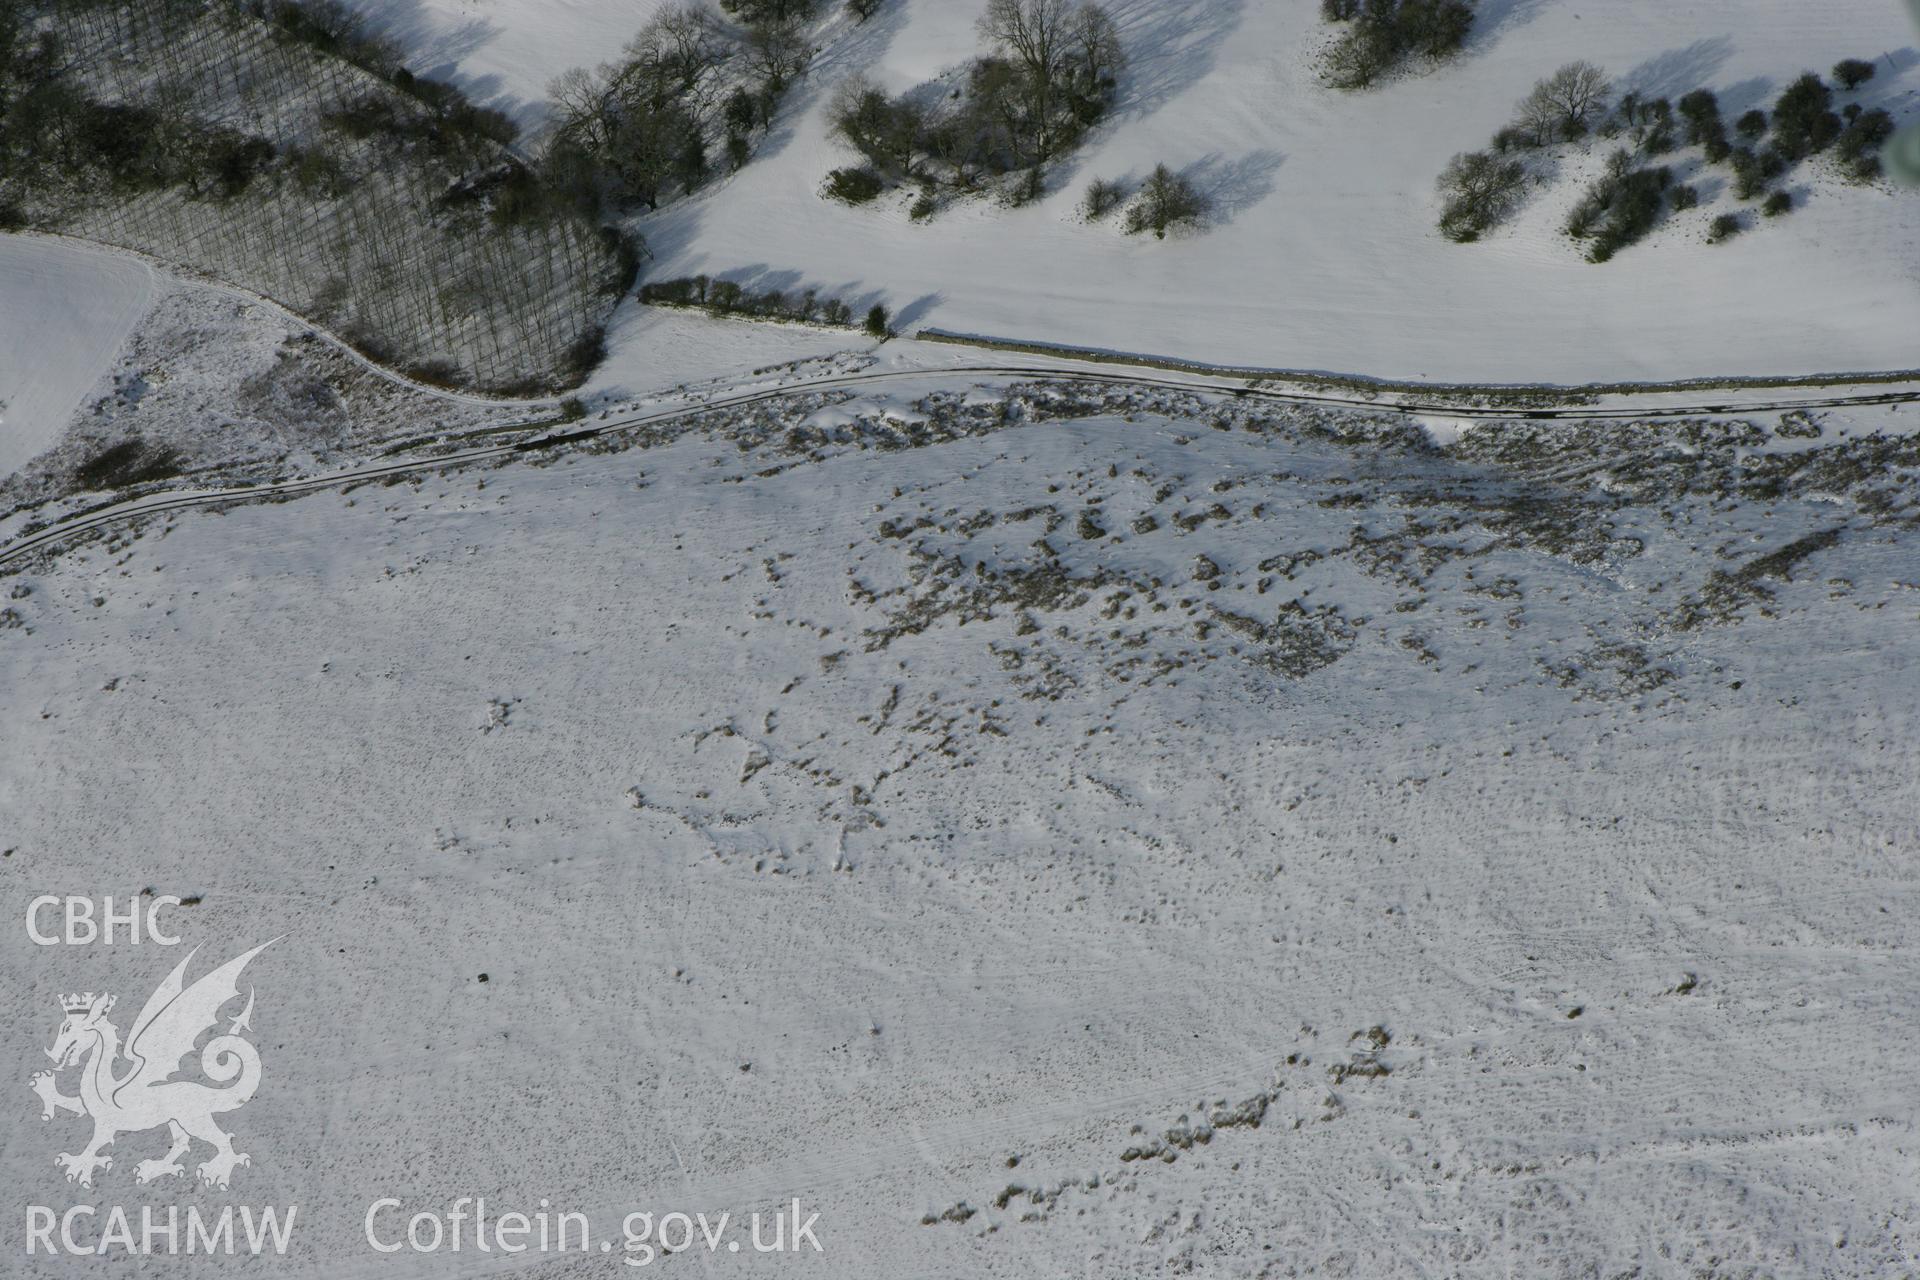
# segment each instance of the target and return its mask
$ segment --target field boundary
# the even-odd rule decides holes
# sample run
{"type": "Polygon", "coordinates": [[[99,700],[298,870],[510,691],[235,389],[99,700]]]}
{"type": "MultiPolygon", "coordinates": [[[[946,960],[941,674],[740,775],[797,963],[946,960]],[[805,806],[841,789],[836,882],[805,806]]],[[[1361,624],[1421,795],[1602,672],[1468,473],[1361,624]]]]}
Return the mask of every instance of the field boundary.
{"type": "Polygon", "coordinates": [[[1009,339],[925,327],[912,335],[918,341],[1105,364],[1115,364],[1205,376],[1247,380],[1255,384],[1283,383],[1312,390],[1332,390],[1383,397],[1406,394],[1459,399],[1466,403],[1531,405],[1592,403],[1602,396],[1879,385],[1920,384],[1920,369],[1782,376],[1724,375],[1663,382],[1596,382],[1580,384],[1522,383],[1428,383],[1332,372],[1208,364],[1201,361],[1030,340],[1009,339]]]}

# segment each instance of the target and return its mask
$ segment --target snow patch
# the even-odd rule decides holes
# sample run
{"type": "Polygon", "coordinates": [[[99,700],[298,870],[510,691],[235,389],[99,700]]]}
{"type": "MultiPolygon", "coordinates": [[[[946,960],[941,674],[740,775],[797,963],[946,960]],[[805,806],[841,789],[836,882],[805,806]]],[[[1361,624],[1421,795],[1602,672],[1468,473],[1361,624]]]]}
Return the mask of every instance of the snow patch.
{"type": "Polygon", "coordinates": [[[152,302],[157,290],[153,271],[131,257],[49,238],[0,234],[0,478],[10,474],[58,441],[72,416],[152,302]]]}

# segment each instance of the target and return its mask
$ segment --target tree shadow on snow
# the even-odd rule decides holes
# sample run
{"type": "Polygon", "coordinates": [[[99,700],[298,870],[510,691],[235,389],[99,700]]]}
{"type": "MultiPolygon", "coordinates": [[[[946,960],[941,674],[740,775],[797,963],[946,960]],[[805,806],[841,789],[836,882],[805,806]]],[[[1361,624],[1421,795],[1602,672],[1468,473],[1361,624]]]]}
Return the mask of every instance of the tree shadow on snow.
{"type": "Polygon", "coordinates": [[[1493,42],[1503,35],[1529,23],[1545,9],[1550,0],[1481,0],[1476,12],[1476,19],[1468,43],[1470,49],[1493,42]]]}
{"type": "Polygon", "coordinates": [[[502,80],[496,75],[475,75],[460,71],[461,62],[503,34],[502,29],[487,19],[477,17],[454,22],[427,9],[422,0],[385,0],[363,8],[367,29],[393,43],[407,69],[424,78],[454,84],[478,104],[503,111],[524,127],[540,124],[547,112],[544,101],[530,101],[502,91],[502,80]]]}
{"type": "Polygon", "coordinates": [[[1172,98],[1207,75],[1224,40],[1240,23],[1245,0],[1111,0],[1107,7],[1118,28],[1130,63],[1120,84],[1117,116],[1137,119],[1153,114],[1172,98]]]}
{"type": "MultiPolygon", "coordinates": [[[[1151,115],[1180,92],[1205,76],[1211,69],[1219,46],[1239,23],[1243,0],[1116,0],[1107,6],[1117,25],[1130,63],[1122,78],[1115,109],[1090,138],[1067,153],[1054,157],[1046,166],[1046,190],[1051,194],[1076,186],[1085,163],[1101,137],[1109,135],[1124,123],[1151,115]]],[[[943,93],[951,89],[945,76],[929,84],[943,93]]],[[[1131,173],[1119,181],[1130,189],[1138,185],[1131,173]]]]}
{"type": "Polygon", "coordinates": [[[920,297],[900,308],[894,318],[894,327],[900,332],[904,333],[917,326],[935,309],[945,300],[943,293],[935,292],[920,297]]]}
{"type": "Polygon", "coordinates": [[[1617,88],[1622,91],[1636,91],[1644,98],[1675,98],[1705,86],[1734,53],[1734,43],[1730,37],[1721,36],[1698,40],[1683,48],[1665,52],[1639,65],[1620,78],[1617,88]]]}
{"type": "Polygon", "coordinates": [[[1275,187],[1274,176],[1285,162],[1284,154],[1263,148],[1229,161],[1215,152],[1187,167],[1182,173],[1211,203],[1207,222],[1213,226],[1227,225],[1270,195],[1275,187]]]}
{"type": "Polygon", "coordinates": [[[1748,110],[1758,107],[1769,107],[1775,94],[1774,82],[1770,78],[1757,76],[1737,82],[1718,92],[1722,118],[1728,121],[1736,120],[1748,110]]]}
{"type": "Polygon", "coordinates": [[[882,59],[895,38],[905,25],[907,4],[886,4],[871,18],[855,24],[851,31],[820,53],[809,69],[809,78],[831,85],[850,73],[867,69],[882,59]]]}
{"type": "Polygon", "coordinates": [[[1710,206],[1717,202],[1721,196],[1729,191],[1731,183],[1708,167],[1703,166],[1696,169],[1690,176],[1689,181],[1697,193],[1700,207],[1710,206]]]}
{"type": "Polygon", "coordinates": [[[1897,83],[1905,78],[1916,66],[1920,66],[1920,49],[1909,46],[1885,52],[1872,59],[1876,69],[1875,77],[1852,96],[1852,100],[1860,101],[1866,107],[1877,106],[1886,107],[1899,116],[1899,101],[1912,91],[1898,88],[1897,83]]]}

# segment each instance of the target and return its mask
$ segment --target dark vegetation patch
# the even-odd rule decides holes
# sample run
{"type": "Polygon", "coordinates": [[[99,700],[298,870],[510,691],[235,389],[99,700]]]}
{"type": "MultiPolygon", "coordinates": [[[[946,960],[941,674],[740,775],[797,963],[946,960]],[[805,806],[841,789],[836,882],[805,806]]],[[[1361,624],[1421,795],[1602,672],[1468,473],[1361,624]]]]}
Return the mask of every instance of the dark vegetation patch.
{"type": "Polygon", "coordinates": [[[1411,61],[1437,62],[1453,57],[1463,49],[1477,15],[1472,0],[1321,0],[1322,19],[1346,28],[1323,56],[1324,73],[1330,85],[1350,91],[1367,88],[1411,61]]]}
{"type": "MultiPolygon", "coordinates": [[[[808,71],[815,55],[810,26],[822,10],[818,0],[721,0],[718,13],[699,0],[675,0],[656,11],[616,58],[593,69],[575,68],[555,79],[550,94],[556,129],[541,166],[555,186],[600,207],[653,210],[749,163],[773,123],[786,94],[808,71]]],[[[862,21],[878,9],[879,0],[853,6],[862,21]]]]}
{"type": "MultiPolygon", "coordinates": [[[[1882,174],[1881,150],[1897,128],[1890,111],[1853,102],[1837,103],[1835,89],[1814,72],[1805,72],[1784,89],[1770,111],[1750,108],[1728,128],[1716,93],[1699,87],[1673,99],[1619,91],[1602,68],[1576,60],[1537,82],[1487,148],[1454,156],[1438,180],[1441,231],[1455,241],[1472,241],[1510,217],[1522,205],[1527,186],[1546,181],[1559,154],[1596,136],[1619,144],[1566,223],[1569,236],[1587,243],[1587,259],[1600,264],[1650,233],[1668,213],[1692,210],[1702,203],[1701,187],[1684,181],[1664,158],[1685,147],[1699,148],[1702,165],[1726,168],[1732,195],[1741,202],[1759,202],[1762,215],[1775,218],[1794,208],[1794,198],[1780,184],[1807,161],[1824,156],[1839,175],[1854,183],[1874,183],[1882,174]]],[[[1872,64],[1850,58],[1833,69],[1842,93],[1853,94],[1872,77],[1872,64]]],[[[1706,237],[1710,244],[1725,241],[1748,225],[1739,213],[1715,214],[1706,237]]]]}
{"type": "Polygon", "coordinates": [[[856,76],[842,84],[829,108],[834,134],[866,160],[862,168],[836,170],[828,185],[831,195],[857,203],[873,198],[881,187],[911,183],[923,193],[915,220],[931,217],[944,199],[996,189],[1013,204],[1029,203],[1046,192],[1045,167],[1072,152],[1112,109],[1127,60],[1118,25],[1099,3],[1066,4],[1056,0],[989,0],[978,28],[990,50],[941,80],[894,97],[866,77],[856,76]]]}
{"type": "Polygon", "coordinates": [[[1682,632],[1715,623],[1736,621],[1747,607],[1757,607],[1764,613],[1775,595],[1767,580],[1792,582],[1794,569],[1805,559],[1838,543],[1842,530],[1829,529],[1801,537],[1775,551],[1750,559],[1734,570],[1714,570],[1701,591],[1667,616],[1669,624],[1682,632]]]}
{"type": "MultiPolygon", "coordinates": [[[[715,317],[782,320],[846,328],[858,325],[871,331],[877,322],[870,307],[867,317],[856,321],[854,307],[842,298],[821,296],[817,289],[752,291],[738,282],[701,275],[648,282],[639,291],[639,300],[650,305],[699,309],[715,317]]],[[[884,335],[890,318],[885,307],[875,304],[878,309],[877,326],[884,335]]]]}
{"type": "Polygon", "coordinates": [[[403,66],[397,51],[338,0],[260,0],[184,5],[172,0],[18,1],[0,6],[0,202],[10,224],[60,231],[140,250],[271,296],[341,334],[371,358],[445,384],[497,391],[546,391],[584,377],[581,338],[599,327],[638,269],[641,247],[605,223],[595,193],[507,150],[516,130],[505,116],[403,66]]]}
{"type": "Polygon", "coordinates": [[[120,488],[170,478],[179,474],[179,457],[173,450],[162,446],[153,446],[138,438],[131,438],[103,448],[80,463],[74,470],[73,479],[75,488],[91,490],[120,488]]]}

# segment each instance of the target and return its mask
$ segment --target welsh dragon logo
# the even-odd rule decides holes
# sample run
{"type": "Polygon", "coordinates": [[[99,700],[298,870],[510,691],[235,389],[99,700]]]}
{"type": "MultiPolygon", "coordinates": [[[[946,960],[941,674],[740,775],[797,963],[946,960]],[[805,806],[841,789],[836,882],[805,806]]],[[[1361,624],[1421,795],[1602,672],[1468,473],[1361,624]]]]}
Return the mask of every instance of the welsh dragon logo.
{"type": "Polygon", "coordinates": [[[201,1182],[225,1190],[235,1167],[252,1163],[213,1118],[248,1103],[258,1087],[262,1069],[256,1049],[240,1033],[250,1030],[254,1001],[249,987],[245,1008],[199,1051],[201,1073],[224,1088],[174,1078],[202,1035],[217,1028],[222,1007],[239,996],[238,979],[244,967],[272,941],[242,954],[187,986],[182,981],[193,953],[181,961],[150,996],[133,1023],[123,1048],[116,1025],[107,1019],[116,997],[91,992],[61,996],[64,1019],[48,1055],[56,1069],[35,1074],[28,1083],[42,1101],[44,1122],[63,1112],[90,1117],[94,1126],[92,1139],[83,1152],[55,1156],[68,1181],[91,1187],[95,1170],[112,1169],[112,1158],[101,1153],[120,1135],[166,1125],[172,1145],[163,1158],[139,1160],[134,1173],[139,1184],[184,1173],[182,1162],[195,1139],[214,1147],[214,1154],[196,1169],[201,1182]],[[79,1067],[78,1095],[60,1093],[57,1073],[79,1067]]]}

